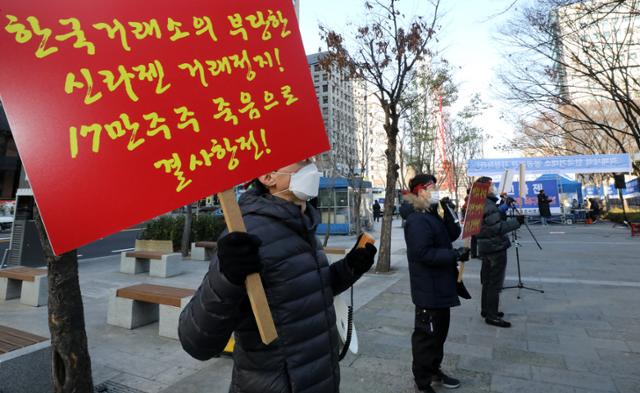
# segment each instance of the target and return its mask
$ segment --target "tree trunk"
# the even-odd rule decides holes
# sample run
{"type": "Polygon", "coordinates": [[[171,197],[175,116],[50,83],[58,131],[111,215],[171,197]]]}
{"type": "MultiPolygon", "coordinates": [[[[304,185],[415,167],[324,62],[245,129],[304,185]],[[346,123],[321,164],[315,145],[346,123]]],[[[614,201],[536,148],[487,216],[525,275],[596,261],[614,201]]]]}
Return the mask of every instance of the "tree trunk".
{"type": "Polygon", "coordinates": [[[393,216],[394,202],[396,194],[395,188],[398,177],[398,166],[396,162],[397,134],[397,121],[392,121],[389,132],[387,132],[387,148],[386,152],[387,160],[387,174],[385,194],[384,211],[381,228],[381,234],[378,260],[376,267],[376,272],[381,273],[385,273],[390,271],[390,256],[392,224],[393,216]]]}
{"type": "Polygon", "coordinates": [[[359,192],[355,195],[354,206],[354,210],[356,215],[355,220],[356,235],[362,232],[362,223],[360,211],[361,209],[362,200],[362,196],[361,192],[359,192]]]}
{"type": "Polygon", "coordinates": [[[181,252],[183,257],[187,257],[189,255],[190,245],[190,237],[192,222],[192,204],[190,203],[186,205],[186,212],[183,231],[181,245],[181,252]]]}
{"type": "Polygon", "coordinates": [[[58,256],[54,255],[37,208],[34,208],[35,221],[48,266],[48,323],[51,336],[52,366],[52,380],[55,393],[93,392],[93,386],[90,355],[88,351],[85,327],[83,305],[78,275],[77,249],[58,256]]]}
{"type": "Polygon", "coordinates": [[[354,227],[355,225],[356,234],[362,233],[362,226],[360,210],[361,210],[362,198],[363,191],[362,184],[364,180],[362,177],[358,179],[353,181],[359,181],[358,188],[354,187],[354,196],[353,200],[354,204],[353,209],[355,216],[354,227]]]}

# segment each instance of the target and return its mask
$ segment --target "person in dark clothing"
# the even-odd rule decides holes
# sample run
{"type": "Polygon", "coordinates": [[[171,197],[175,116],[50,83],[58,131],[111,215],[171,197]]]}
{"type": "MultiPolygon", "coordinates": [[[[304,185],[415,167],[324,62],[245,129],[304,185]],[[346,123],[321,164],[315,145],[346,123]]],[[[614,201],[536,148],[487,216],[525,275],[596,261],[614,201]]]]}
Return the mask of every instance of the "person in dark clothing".
{"type": "Polygon", "coordinates": [[[509,196],[508,198],[507,193],[502,193],[500,196],[500,200],[498,204],[498,210],[500,211],[501,217],[504,219],[502,220],[506,219],[508,211],[509,211],[510,205],[508,202],[509,196]]]}
{"type": "MultiPolygon", "coordinates": [[[[485,318],[485,323],[500,327],[508,327],[512,325],[503,319],[504,314],[499,311],[499,293],[502,287],[507,263],[507,250],[511,244],[506,234],[517,229],[524,223],[524,216],[519,216],[507,218],[502,216],[496,204],[498,199],[492,186],[486,199],[481,230],[476,236],[478,244],[478,251],[482,259],[481,276],[482,291],[481,300],[481,316],[485,318]]],[[[477,181],[481,182],[491,182],[490,178],[484,177],[477,181]]]]}
{"type": "Polygon", "coordinates": [[[381,207],[377,199],[374,203],[373,206],[373,210],[374,222],[378,222],[380,218],[381,214],[381,207]]]}
{"type": "Polygon", "coordinates": [[[412,351],[413,357],[412,370],[417,387],[423,392],[433,392],[432,382],[451,388],[457,388],[461,383],[456,379],[448,376],[440,369],[443,358],[443,347],[448,334],[450,319],[450,308],[460,305],[456,288],[456,281],[458,273],[457,262],[469,260],[469,249],[462,247],[454,250],[451,243],[459,237],[461,229],[448,209],[444,208],[444,220],[437,213],[439,199],[436,189],[436,180],[434,176],[420,173],[410,181],[410,192],[404,198],[405,202],[400,209],[400,214],[406,221],[404,230],[409,268],[412,300],[415,306],[415,314],[414,331],[412,335],[412,351]]]}
{"type": "Polygon", "coordinates": [[[320,243],[316,240],[315,230],[319,220],[318,212],[305,202],[318,194],[319,177],[315,165],[304,160],[259,177],[253,182],[254,186],[241,196],[239,202],[247,232],[223,234],[218,242],[218,249],[200,286],[180,316],[178,333],[183,349],[196,359],[206,360],[220,355],[233,332],[235,340],[233,356],[234,363],[229,393],[338,393],[340,378],[338,359],[340,345],[333,302],[333,297],[347,289],[372,266],[377,249],[369,243],[365,248],[354,248],[341,260],[330,265],[320,243]],[[259,271],[278,335],[277,339],[268,345],[262,343],[244,285],[247,274],[259,271]]]}
{"type": "Polygon", "coordinates": [[[506,192],[502,192],[500,195],[498,206],[502,206],[502,205],[506,204],[508,196],[506,192]]]}
{"type": "Polygon", "coordinates": [[[575,210],[580,209],[580,206],[578,201],[575,197],[572,201],[571,206],[571,213],[575,213],[575,210]]]}
{"type": "Polygon", "coordinates": [[[548,218],[551,217],[550,208],[550,203],[552,201],[544,192],[544,190],[540,190],[538,196],[537,195],[538,201],[538,207],[542,225],[548,225],[548,218]]]}
{"type": "Polygon", "coordinates": [[[595,223],[599,217],[600,213],[600,207],[598,202],[595,198],[591,198],[589,199],[590,205],[590,210],[589,215],[592,221],[592,223],[595,223]]]}

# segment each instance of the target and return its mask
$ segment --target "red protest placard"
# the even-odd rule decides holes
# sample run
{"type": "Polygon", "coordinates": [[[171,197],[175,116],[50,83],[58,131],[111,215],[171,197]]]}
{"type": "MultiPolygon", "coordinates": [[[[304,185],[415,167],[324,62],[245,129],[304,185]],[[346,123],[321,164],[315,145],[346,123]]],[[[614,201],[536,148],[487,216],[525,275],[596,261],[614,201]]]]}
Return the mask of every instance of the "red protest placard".
{"type": "Polygon", "coordinates": [[[38,0],[0,1],[0,95],[55,253],[59,254],[119,230],[253,178],[267,172],[330,149],[314,91],[291,0],[200,0],[166,1],[114,0],[99,2],[80,0],[43,1],[38,0]]]}
{"type": "Polygon", "coordinates": [[[491,186],[490,182],[483,183],[475,182],[472,186],[467,204],[467,207],[464,220],[462,239],[465,239],[480,233],[483,220],[485,204],[488,192],[491,186]]]}

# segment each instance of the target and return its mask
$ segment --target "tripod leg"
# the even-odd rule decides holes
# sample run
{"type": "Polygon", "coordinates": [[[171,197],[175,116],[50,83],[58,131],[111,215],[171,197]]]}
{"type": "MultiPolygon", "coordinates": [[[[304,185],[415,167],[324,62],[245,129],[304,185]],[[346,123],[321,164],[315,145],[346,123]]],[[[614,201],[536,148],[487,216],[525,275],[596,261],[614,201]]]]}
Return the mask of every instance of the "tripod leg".
{"type": "Polygon", "coordinates": [[[532,288],[524,286],[522,279],[520,262],[519,249],[517,242],[518,237],[517,236],[517,230],[513,232],[513,238],[515,245],[517,270],[518,276],[518,283],[514,286],[504,287],[501,289],[513,289],[518,288],[518,293],[517,298],[520,299],[520,290],[525,289],[538,292],[540,293],[544,293],[544,291],[539,289],[532,288]]]}

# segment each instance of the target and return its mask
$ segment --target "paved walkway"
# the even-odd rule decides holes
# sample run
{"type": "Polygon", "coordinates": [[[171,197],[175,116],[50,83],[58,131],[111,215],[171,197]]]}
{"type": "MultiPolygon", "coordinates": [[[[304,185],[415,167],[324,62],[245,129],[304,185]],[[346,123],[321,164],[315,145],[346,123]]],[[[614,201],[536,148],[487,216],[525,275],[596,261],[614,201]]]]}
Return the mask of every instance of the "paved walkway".
{"type": "MultiPolygon", "coordinates": [[[[594,225],[531,227],[544,249],[539,251],[525,228],[519,231],[521,238],[520,259],[524,284],[545,291],[541,293],[526,290],[510,289],[502,292],[501,308],[514,326],[508,330],[485,325],[479,315],[479,261],[467,264],[465,284],[475,298],[452,310],[451,333],[445,347],[445,370],[463,381],[459,392],[563,392],[640,392],[640,238],[631,239],[627,231],[605,222],[594,225]]],[[[184,354],[176,341],[158,337],[156,323],[131,331],[105,325],[108,294],[113,288],[136,282],[155,282],[176,286],[192,287],[198,286],[207,263],[186,261],[187,273],[170,279],[151,279],[144,275],[132,276],[117,273],[117,256],[81,263],[80,273],[95,382],[147,392],[181,393],[196,392],[227,392],[232,364],[227,357],[200,363],[184,354]]],[[[348,393],[415,393],[410,368],[410,338],[413,322],[413,306],[410,301],[408,272],[402,232],[398,222],[394,222],[391,274],[367,274],[355,287],[355,320],[360,346],[359,355],[349,354],[342,364],[342,391],[348,393]]],[[[0,304],[1,323],[47,336],[46,308],[34,309],[10,300],[0,304]]],[[[510,249],[506,284],[514,284],[517,279],[515,249],[510,249]]],[[[333,237],[329,245],[346,247],[353,244],[355,237],[333,237]]]]}

